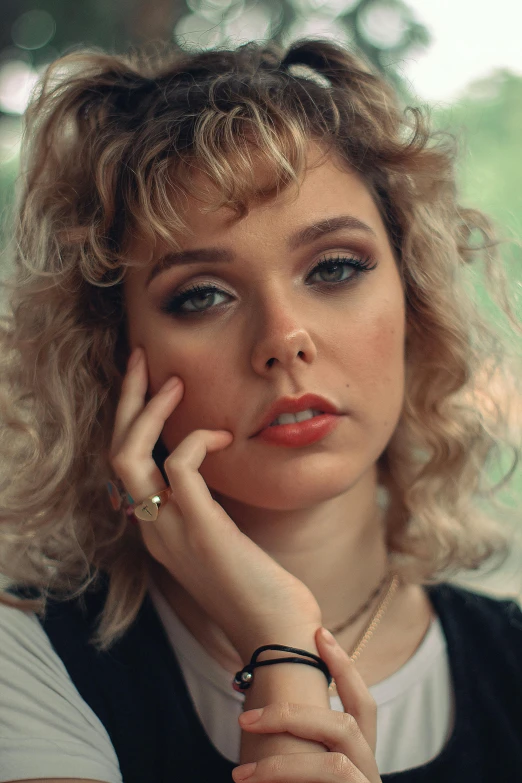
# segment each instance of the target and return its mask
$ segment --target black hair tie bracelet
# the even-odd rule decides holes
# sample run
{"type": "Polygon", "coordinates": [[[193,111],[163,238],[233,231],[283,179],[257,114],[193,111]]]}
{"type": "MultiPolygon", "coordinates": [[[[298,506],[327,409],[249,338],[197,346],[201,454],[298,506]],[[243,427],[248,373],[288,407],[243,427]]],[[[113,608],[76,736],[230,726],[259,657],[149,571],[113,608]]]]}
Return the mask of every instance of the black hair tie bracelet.
{"type": "Polygon", "coordinates": [[[232,683],[234,690],[241,692],[247,690],[251,685],[253,681],[253,670],[257,667],[271,665],[281,663],[295,663],[309,665],[321,670],[325,674],[329,687],[332,681],[332,677],[326,664],[320,657],[310,652],[300,649],[276,644],[274,645],[265,645],[258,648],[254,651],[249,664],[245,665],[243,669],[237,672],[232,683]],[[294,657],[280,658],[257,662],[258,655],[265,650],[277,650],[291,652],[313,659],[314,660],[306,660],[294,657]]]}

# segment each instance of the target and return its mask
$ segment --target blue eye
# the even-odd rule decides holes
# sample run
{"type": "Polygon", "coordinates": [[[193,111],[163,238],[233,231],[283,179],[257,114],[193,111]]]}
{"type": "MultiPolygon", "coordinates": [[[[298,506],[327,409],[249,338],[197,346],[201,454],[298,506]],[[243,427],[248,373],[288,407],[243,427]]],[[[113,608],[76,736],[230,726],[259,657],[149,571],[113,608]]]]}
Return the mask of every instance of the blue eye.
{"type": "MultiPolygon", "coordinates": [[[[220,295],[227,297],[231,296],[214,285],[197,284],[169,298],[161,306],[161,312],[169,315],[173,315],[182,317],[203,314],[212,310],[218,309],[221,303],[215,304],[215,297],[220,295]],[[183,306],[187,303],[194,303],[194,307],[188,309],[183,306]]],[[[375,268],[370,257],[363,259],[352,257],[337,256],[337,257],[324,259],[317,263],[307,279],[312,277],[319,272],[327,271],[332,274],[334,279],[326,280],[319,280],[317,284],[330,288],[354,283],[360,275],[375,268]],[[346,269],[352,269],[353,273],[346,277],[340,279],[339,274],[343,275],[346,269]]]]}
{"type": "Polygon", "coordinates": [[[202,313],[215,308],[206,307],[205,305],[213,302],[214,297],[219,294],[223,296],[229,296],[215,286],[199,285],[195,285],[185,291],[169,299],[161,308],[162,312],[169,314],[189,315],[202,313]],[[187,302],[196,304],[192,309],[182,309],[182,306],[187,302]]]}
{"type": "Polygon", "coordinates": [[[318,270],[321,271],[325,269],[344,272],[346,268],[351,268],[355,270],[349,277],[341,280],[321,281],[332,283],[343,283],[350,282],[359,277],[362,272],[370,271],[375,266],[370,266],[371,262],[370,256],[362,260],[361,259],[338,256],[335,258],[329,258],[321,260],[314,268],[312,274],[318,270]]]}

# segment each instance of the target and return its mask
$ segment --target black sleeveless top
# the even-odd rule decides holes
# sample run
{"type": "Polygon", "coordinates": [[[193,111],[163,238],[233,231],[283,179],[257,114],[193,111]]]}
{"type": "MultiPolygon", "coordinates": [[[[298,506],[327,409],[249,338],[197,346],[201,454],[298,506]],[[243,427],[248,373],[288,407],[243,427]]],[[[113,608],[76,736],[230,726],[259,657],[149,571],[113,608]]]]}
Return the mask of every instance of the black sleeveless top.
{"type": "MultiPolygon", "coordinates": [[[[42,625],[80,694],[105,726],[117,754],[124,783],[231,783],[231,772],[235,766],[212,745],[196,712],[178,662],[150,598],[146,597],[136,620],[126,633],[108,652],[98,653],[88,642],[104,602],[106,590],[105,583],[95,592],[88,592],[79,601],[50,602],[42,625]]],[[[491,598],[447,583],[425,588],[441,622],[446,639],[456,703],[455,725],[449,741],[437,757],[424,765],[406,771],[381,775],[383,783],[506,783],[522,782],[522,613],[516,602],[491,598]]]]}

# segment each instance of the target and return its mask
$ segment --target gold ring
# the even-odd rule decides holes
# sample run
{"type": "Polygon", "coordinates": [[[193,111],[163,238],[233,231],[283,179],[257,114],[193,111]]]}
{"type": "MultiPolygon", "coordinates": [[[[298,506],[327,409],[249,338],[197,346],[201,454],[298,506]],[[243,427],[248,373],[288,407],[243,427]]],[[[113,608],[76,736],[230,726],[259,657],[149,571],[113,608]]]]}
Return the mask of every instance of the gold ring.
{"type": "Polygon", "coordinates": [[[158,517],[161,506],[165,504],[172,493],[172,489],[169,487],[159,492],[154,493],[132,507],[134,515],[141,521],[155,521],[158,517]]]}

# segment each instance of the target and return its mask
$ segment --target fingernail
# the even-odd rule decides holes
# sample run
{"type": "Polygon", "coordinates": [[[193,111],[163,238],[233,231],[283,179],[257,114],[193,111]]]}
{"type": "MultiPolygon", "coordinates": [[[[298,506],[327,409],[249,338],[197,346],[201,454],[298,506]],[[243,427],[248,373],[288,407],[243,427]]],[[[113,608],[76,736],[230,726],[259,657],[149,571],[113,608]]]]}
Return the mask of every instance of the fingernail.
{"type": "Polygon", "coordinates": [[[242,781],[252,776],[255,771],[258,762],[252,762],[235,768],[232,772],[232,776],[235,781],[242,781]]]}
{"type": "Polygon", "coordinates": [[[337,643],[335,639],[331,633],[326,629],[322,627],[320,632],[322,638],[325,643],[332,647],[337,645],[337,643]]]}
{"type": "Polygon", "coordinates": [[[253,709],[245,712],[240,715],[240,720],[242,724],[246,724],[248,725],[253,723],[260,719],[263,712],[263,708],[259,708],[257,709],[253,709]]]}
{"type": "Polygon", "coordinates": [[[141,351],[138,347],[138,349],[134,349],[134,351],[132,352],[128,362],[128,370],[132,370],[137,364],[141,357],[141,351]]]}
{"type": "Polygon", "coordinates": [[[177,377],[172,377],[165,383],[161,389],[161,392],[165,392],[170,391],[177,387],[180,383],[180,379],[177,377]]]}

